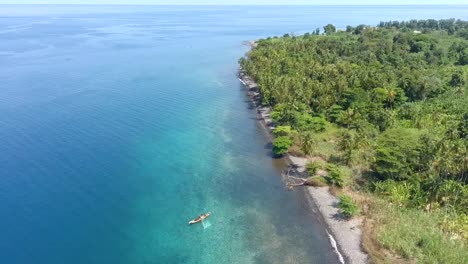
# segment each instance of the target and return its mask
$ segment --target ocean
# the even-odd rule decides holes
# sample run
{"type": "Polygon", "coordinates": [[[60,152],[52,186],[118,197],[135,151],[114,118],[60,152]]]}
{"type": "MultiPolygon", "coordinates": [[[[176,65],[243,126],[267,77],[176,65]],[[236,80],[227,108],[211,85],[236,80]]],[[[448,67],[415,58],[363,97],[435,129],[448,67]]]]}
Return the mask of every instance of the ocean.
{"type": "Polygon", "coordinates": [[[332,248],[322,221],[300,190],[288,191],[281,180],[282,160],[272,159],[268,140],[237,77],[238,60],[248,49],[244,41],[288,33],[300,34],[331,23],[342,29],[349,24],[376,24],[380,21],[420,18],[468,18],[468,6],[132,6],[0,5],[0,228],[0,259],[2,263],[214,263],[337,263],[338,259],[332,248]],[[202,225],[189,226],[186,222],[208,210],[213,215],[202,225]]]}

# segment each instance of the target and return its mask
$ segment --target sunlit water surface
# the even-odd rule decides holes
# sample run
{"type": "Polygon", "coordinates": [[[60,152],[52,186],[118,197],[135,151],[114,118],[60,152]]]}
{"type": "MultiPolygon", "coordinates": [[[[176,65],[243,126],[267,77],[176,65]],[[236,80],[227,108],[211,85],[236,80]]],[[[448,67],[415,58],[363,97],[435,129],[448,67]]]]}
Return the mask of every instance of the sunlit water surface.
{"type": "Polygon", "coordinates": [[[330,245],[324,227],[311,210],[300,191],[286,191],[280,177],[280,162],[270,159],[268,142],[236,77],[237,60],[248,50],[243,41],[292,32],[298,34],[332,23],[343,29],[348,24],[375,24],[382,20],[421,18],[467,18],[468,7],[190,7],[124,6],[0,6],[0,219],[0,258],[2,263],[311,263],[337,263],[337,258],[330,245]],[[213,213],[206,225],[188,226],[187,221],[206,210],[213,213]]]}

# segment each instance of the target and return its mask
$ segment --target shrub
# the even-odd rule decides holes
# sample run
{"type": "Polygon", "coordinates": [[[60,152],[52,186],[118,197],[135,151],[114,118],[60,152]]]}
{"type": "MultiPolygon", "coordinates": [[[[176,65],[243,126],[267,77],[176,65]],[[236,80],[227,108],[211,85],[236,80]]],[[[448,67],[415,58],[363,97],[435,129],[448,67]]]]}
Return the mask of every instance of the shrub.
{"type": "Polygon", "coordinates": [[[316,143],[316,139],[314,135],[312,133],[308,132],[305,132],[300,134],[301,144],[301,149],[304,154],[307,155],[311,154],[313,150],[316,143]]]}
{"type": "Polygon", "coordinates": [[[337,32],[336,31],[336,27],[332,24],[328,24],[322,28],[324,28],[324,30],[325,34],[329,35],[329,34],[337,32]]]}
{"type": "Polygon", "coordinates": [[[294,131],[292,130],[291,126],[279,126],[274,129],[273,133],[276,137],[283,136],[287,136],[291,135],[294,131]]]}
{"type": "Polygon", "coordinates": [[[332,164],[328,164],[326,167],[326,168],[329,173],[327,180],[329,183],[338,187],[342,187],[344,183],[343,174],[343,172],[336,166],[332,164]]]}
{"type": "Polygon", "coordinates": [[[347,218],[351,218],[359,213],[359,209],[357,205],[353,200],[351,196],[347,195],[340,195],[339,197],[340,201],[338,205],[342,214],[347,218]]]}
{"type": "Polygon", "coordinates": [[[389,200],[399,206],[407,205],[412,197],[411,196],[413,187],[410,183],[406,182],[397,182],[393,180],[386,180],[388,181],[376,182],[374,184],[375,188],[375,192],[383,195],[388,196],[389,200]]]}
{"type": "Polygon", "coordinates": [[[350,130],[346,130],[340,135],[339,140],[337,146],[339,150],[343,152],[342,158],[345,163],[348,164],[350,163],[353,152],[354,151],[358,148],[357,143],[358,142],[357,138],[356,133],[350,131],[350,130]]]}
{"type": "Polygon", "coordinates": [[[288,152],[289,147],[291,146],[293,142],[291,138],[286,136],[280,136],[275,139],[272,144],[273,144],[273,152],[275,155],[280,156],[288,152]]]}
{"type": "Polygon", "coordinates": [[[433,188],[435,195],[436,196],[434,200],[442,206],[446,207],[451,208],[460,213],[468,214],[468,185],[463,183],[452,180],[443,180],[439,182],[437,188],[433,188]]]}
{"type": "Polygon", "coordinates": [[[295,127],[300,130],[304,131],[308,131],[321,132],[325,130],[329,123],[323,116],[313,116],[307,113],[299,113],[299,112],[295,114],[294,121],[295,127]]]}
{"type": "Polygon", "coordinates": [[[445,214],[440,222],[441,229],[445,232],[455,237],[461,237],[463,240],[468,241],[468,215],[461,213],[463,214],[458,214],[454,212],[450,213],[445,214]]]}
{"type": "Polygon", "coordinates": [[[316,174],[318,170],[322,168],[322,164],[318,163],[320,162],[315,161],[314,162],[310,162],[306,165],[306,169],[307,169],[309,175],[314,175],[316,174]]]}
{"type": "Polygon", "coordinates": [[[327,120],[322,116],[314,116],[316,117],[312,117],[311,121],[310,119],[310,124],[313,131],[317,132],[321,132],[325,130],[328,124],[327,120]]]}
{"type": "Polygon", "coordinates": [[[414,129],[396,128],[398,129],[390,129],[381,134],[377,140],[376,159],[373,165],[373,169],[379,175],[381,179],[389,179],[402,180],[410,178],[410,177],[416,169],[415,169],[419,164],[418,158],[420,145],[418,132],[414,129]]]}

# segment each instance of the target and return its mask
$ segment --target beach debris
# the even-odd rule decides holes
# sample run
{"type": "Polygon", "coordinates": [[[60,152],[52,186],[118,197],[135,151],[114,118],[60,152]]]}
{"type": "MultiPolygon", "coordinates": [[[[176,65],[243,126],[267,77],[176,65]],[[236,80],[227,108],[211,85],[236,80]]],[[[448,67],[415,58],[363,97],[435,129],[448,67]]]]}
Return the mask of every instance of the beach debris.
{"type": "Polygon", "coordinates": [[[295,187],[302,186],[314,186],[316,185],[314,181],[311,180],[311,178],[301,178],[293,176],[290,175],[290,171],[293,169],[292,166],[290,166],[285,176],[286,176],[286,186],[287,186],[289,190],[291,190],[295,187]]]}

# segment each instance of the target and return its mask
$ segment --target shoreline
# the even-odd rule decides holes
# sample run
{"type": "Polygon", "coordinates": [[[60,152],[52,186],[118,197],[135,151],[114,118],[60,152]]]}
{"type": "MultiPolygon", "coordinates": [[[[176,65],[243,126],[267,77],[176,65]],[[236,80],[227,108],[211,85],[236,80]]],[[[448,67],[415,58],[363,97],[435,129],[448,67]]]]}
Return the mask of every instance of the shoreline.
{"type": "MultiPolygon", "coordinates": [[[[337,205],[339,201],[338,198],[331,194],[328,187],[320,187],[304,186],[310,209],[317,208],[320,213],[322,219],[326,225],[326,231],[329,236],[330,242],[341,263],[369,263],[369,256],[362,250],[362,218],[356,218],[346,221],[341,218],[337,205]]],[[[240,68],[238,73],[239,81],[244,85],[256,111],[257,119],[267,132],[269,139],[273,139],[272,131],[274,130],[275,126],[270,116],[271,108],[262,106],[260,100],[260,92],[257,85],[253,79],[248,76],[244,70],[240,68]]],[[[289,154],[285,154],[284,159],[289,169],[296,175],[303,175],[305,171],[305,167],[308,161],[306,158],[296,157],[289,154]]],[[[255,46],[251,45],[252,49],[255,46]]]]}

